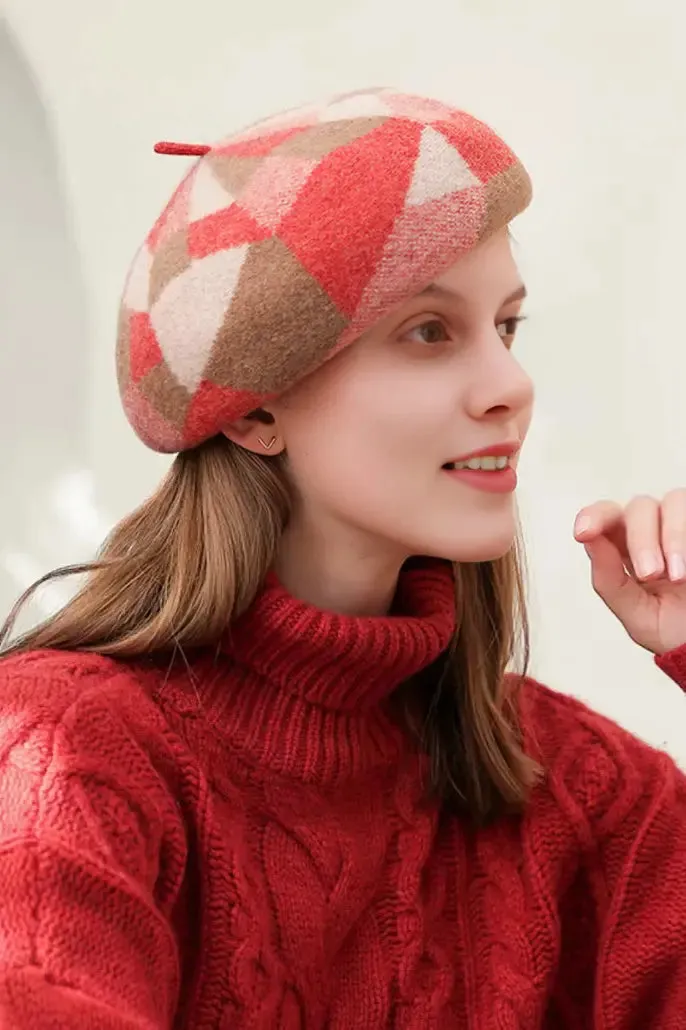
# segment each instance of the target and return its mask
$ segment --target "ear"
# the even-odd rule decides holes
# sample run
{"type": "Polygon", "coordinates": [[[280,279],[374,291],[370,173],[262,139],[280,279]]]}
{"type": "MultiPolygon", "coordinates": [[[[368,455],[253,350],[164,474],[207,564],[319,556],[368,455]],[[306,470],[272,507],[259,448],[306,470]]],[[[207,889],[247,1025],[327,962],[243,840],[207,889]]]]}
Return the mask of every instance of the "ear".
{"type": "Polygon", "coordinates": [[[238,419],[224,427],[222,431],[227,438],[238,445],[255,453],[265,456],[274,456],[284,452],[285,446],[273,415],[261,408],[260,410],[238,419]]]}

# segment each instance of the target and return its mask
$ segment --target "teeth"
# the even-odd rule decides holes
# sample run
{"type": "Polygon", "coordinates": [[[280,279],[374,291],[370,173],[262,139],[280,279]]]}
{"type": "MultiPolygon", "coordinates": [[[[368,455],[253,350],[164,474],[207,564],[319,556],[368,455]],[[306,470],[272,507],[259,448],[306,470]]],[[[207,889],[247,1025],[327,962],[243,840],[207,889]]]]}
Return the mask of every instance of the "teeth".
{"type": "Polygon", "coordinates": [[[476,458],[472,458],[467,461],[453,463],[451,467],[457,470],[462,469],[491,471],[502,470],[509,464],[509,458],[504,456],[484,456],[476,458]]]}

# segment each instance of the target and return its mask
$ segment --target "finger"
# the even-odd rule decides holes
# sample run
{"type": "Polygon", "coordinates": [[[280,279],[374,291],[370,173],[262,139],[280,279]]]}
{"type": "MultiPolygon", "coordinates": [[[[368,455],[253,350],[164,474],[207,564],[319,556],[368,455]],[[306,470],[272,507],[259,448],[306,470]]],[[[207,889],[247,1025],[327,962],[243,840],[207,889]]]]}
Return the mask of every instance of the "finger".
{"type": "Polygon", "coordinates": [[[605,599],[610,597],[626,586],[626,582],[629,577],[625,569],[623,559],[617,547],[605,536],[600,536],[584,545],[586,552],[591,560],[592,581],[594,589],[605,599]]]}
{"type": "Polygon", "coordinates": [[[626,571],[623,557],[616,545],[605,536],[600,536],[584,545],[591,562],[591,577],[594,590],[614,614],[622,621],[623,615],[628,617],[642,599],[643,589],[626,571]]]}
{"type": "Polygon", "coordinates": [[[686,582],[686,489],[677,489],[667,494],[663,499],[661,507],[661,545],[667,564],[670,579],[674,582],[686,582]]]}
{"type": "Polygon", "coordinates": [[[662,548],[661,535],[661,510],[659,502],[654,498],[647,496],[639,496],[632,499],[624,510],[624,525],[627,551],[638,578],[643,581],[657,578],[665,574],[665,560],[662,548]]]}
{"type": "Polygon", "coordinates": [[[630,574],[635,575],[635,571],[627,548],[625,520],[624,519],[625,509],[616,502],[608,501],[601,501],[584,509],[579,513],[575,525],[575,537],[586,544],[602,535],[611,541],[621,554],[624,566],[630,574]]]}
{"type": "Polygon", "coordinates": [[[602,500],[584,508],[579,512],[575,521],[574,534],[579,541],[587,541],[605,532],[611,527],[621,524],[625,510],[615,501],[602,500]]]}

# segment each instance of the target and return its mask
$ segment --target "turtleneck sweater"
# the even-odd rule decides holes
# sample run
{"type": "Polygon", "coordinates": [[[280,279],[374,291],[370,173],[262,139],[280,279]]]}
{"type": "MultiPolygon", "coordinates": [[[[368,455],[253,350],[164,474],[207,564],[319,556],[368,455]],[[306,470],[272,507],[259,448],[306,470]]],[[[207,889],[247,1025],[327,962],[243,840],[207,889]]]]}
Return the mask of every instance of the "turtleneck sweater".
{"type": "MultiPolygon", "coordinates": [[[[125,662],[74,652],[29,652],[0,660],[0,1024],[3,1030],[381,1030],[426,1030],[457,1026],[479,1030],[673,1030],[686,1026],[686,780],[672,760],[581,703],[528,679],[518,685],[516,699],[525,749],[545,770],[524,812],[478,827],[426,796],[426,759],[394,718],[390,702],[396,690],[446,650],[456,625],[451,567],[437,562],[403,570],[392,612],[387,617],[355,618],[322,611],[290,596],[272,574],[248,612],[233,624],[220,648],[200,651],[173,663],[159,658],[125,662]]],[[[681,686],[686,685],[686,647],[658,658],[659,666],[681,686]]]]}

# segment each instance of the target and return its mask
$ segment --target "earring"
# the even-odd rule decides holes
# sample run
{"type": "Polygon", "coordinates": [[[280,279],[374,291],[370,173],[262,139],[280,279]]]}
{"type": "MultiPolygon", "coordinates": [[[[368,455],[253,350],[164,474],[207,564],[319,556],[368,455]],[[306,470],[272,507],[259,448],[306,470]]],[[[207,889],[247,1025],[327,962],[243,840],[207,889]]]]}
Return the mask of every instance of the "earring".
{"type": "Polygon", "coordinates": [[[258,437],[258,442],[267,450],[271,450],[277,440],[277,436],[273,436],[269,442],[267,442],[260,437],[258,437]]]}

